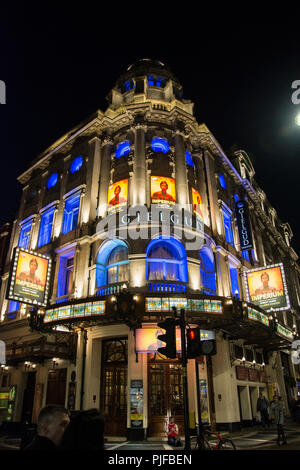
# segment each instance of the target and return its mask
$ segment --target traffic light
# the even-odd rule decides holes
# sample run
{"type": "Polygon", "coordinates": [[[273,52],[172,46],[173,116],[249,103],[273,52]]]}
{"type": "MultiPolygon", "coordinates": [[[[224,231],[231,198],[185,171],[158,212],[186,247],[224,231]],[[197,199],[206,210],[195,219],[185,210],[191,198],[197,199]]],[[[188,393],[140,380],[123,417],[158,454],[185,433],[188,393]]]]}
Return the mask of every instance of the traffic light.
{"type": "Polygon", "coordinates": [[[191,328],[187,330],[187,357],[189,358],[193,358],[197,357],[201,355],[201,351],[200,332],[200,328],[191,328]]]}
{"type": "Polygon", "coordinates": [[[158,327],[166,330],[166,334],[158,335],[157,339],[166,343],[166,346],[158,348],[158,352],[162,354],[168,358],[176,358],[176,320],[172,318],[168,318],[165,320],[157,324],[158,327]]]}
{"type": "Polygon", "coordinates": [[[216,354],[216,342],[214,339],[206,340],[201,340],[201,332],[199,327],[195,328],[191,328],[187,330],[187,356],[189,359],[194,358],[205,355],[212,355],[216,354]]]}

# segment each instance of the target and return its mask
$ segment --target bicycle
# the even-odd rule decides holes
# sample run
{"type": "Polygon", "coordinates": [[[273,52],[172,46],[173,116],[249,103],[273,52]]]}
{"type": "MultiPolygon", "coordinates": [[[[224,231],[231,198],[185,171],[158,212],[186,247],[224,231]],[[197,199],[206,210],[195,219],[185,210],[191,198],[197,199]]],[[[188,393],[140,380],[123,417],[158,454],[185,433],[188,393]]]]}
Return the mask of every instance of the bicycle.
{"type": "Polygon", "coordinates": [[[196,438],[196,441],[192,450],[236,450],[236,447],[233,441],[227,438],[222,437],[219,432],[211,432],[207,430],[203,430],[201,434],[198,423],[196,424],[197,434],[196,436],[192,436],[191,439],[196,438]],[[215,444],[209,442],[207,436],[212,436],[217,439],[215,444]]]}

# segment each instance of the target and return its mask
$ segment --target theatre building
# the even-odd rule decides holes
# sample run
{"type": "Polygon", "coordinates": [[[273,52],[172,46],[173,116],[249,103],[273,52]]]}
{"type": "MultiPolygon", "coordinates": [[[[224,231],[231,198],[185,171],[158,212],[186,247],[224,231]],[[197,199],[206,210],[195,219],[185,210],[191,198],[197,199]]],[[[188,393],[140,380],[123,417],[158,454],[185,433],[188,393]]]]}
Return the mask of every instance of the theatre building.
{"type": "Polygon", "coordinates": [[[183,371],[180,335],[177,330],[177,358],[170,359],[157,351],[163,344],[158,337],[163,332],[157,324],[183,309],[187,328],[200,326],[201,341],[215,340],[215,350],[188,360],[187,373],[190,428],[200,421],[217,428],[231,430],[254,424],[259,391],[271,398],[275,392],[282,395],[287,411],[298,393],[299,367],[293,360],[291,346],[298,334],[300,293],[298,256],[291,246],[292,231],[288,223],[282,222],[254,178],[255,170],[247,153],[242,149],[226,154],[208,127],[195,121],[192,102],[184,98],[182,86],[166,65],[144,58],[124,70],[109,94],[107,110],[95,113],[55,142],[32,162],[29,168],[18,178],[23,191],[2,274],[0,340],[5,352],[0,374],[0,420],[13,422],[36,421],[39,409],[46,404],[63,404],[70,410],[98,408],[105,417],[105,434],[139,439],[164,435],[165,421],[173,414],[183,433],[184,421],[183,371]],[[118,301],[123,293],[132,295],[131,308],[123,314],[118,308],[118,301]]]}

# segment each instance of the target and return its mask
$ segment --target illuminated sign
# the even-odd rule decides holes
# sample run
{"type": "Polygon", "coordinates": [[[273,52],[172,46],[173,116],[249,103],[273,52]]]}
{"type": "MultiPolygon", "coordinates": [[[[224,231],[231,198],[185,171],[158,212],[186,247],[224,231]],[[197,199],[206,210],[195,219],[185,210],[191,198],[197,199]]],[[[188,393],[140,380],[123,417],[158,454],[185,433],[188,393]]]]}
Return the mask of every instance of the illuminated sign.
{"type": "Polygon", "coordinates": [[[152,203],[156,204],[165,205],[174,205],[176,202],[176,198],[175,181],[173,178],[157,176],[151,176],[151,199],[152,203]]]}
{"type": "Polygon", "coordinates": [[[193,187],[192,190],[192,196],[193,212],[203,220],[203,204],[201,196],[198,191],[196,191],[193,187]]]}
{"type": "Polygon", "coordinates": [[[218,300],[200,299],[174,298],[166,298],[155,297],[151,298],[145,298],[145,307],[147,312],[167,312],[172,311],[173,306],[179,309],[183,308],[188,311],[222,314],[223,312],[222,306],[222,302],[218,300]]]}
{"type": "MultiPolygon", "coordinates": [[[[136,329],[136,352],[143,353],[156,353],[160,347],[164,347],[166,345],[162,341],[157,339],[159,335],[165,334],[165,330],[156,327],[150,328],[147,327],[145,328],[136,329]]],[[[200,330],[200,340],[215,340],[215,332],[210,330],[200,330]]],[[[179,327],[176,330],[176,352],[181,354],[181,331],[179,327]]]]}
{"type": "Polygon", "coordinates": [[[290,340],[291,341],[293,341],[294,337],[293,332],[289,330],[282,325],[281,324],[277,324],[276,327],[276,331],[279,335],[284,337],[290,340]]]}
{"type": "Polygon", "coordinates": [[[269,320],[267,315],[265,315],[262,313],[249,307],[248,308],[248,318],[252,320],[259,321],[259,322],[265,324],[263,325],[269,326],[269,320]]]}
{"type": "Polygon", "coordinates": [[[290,308],[290,303],[288,295],[283,266],[282,264],[279,264],[251,270],[249,270],[244,273],[245,277],[245,283],[248,301],[269,312],[271,308],[277,311],[282,310],[286,310],[290,308]]]}
{"type": "Polygon", "coordinates": [[[4,409],[8,408],[9,394],[9,392],[1,392],[0,395],[0,409],[4,409]]]}
{"type": "Polygon", "coordinates": [[[95,302],[90,302],[58,307],[46,310],[44,317],[44,323],[62,320],[67,320],[79,318],[84,318],[97,315],[105,315],[105,301],[97,301],[95,302]]]}
{"type": "Polygon", "coordinates": [[[240,242],[241,250],[249,250],[253,249],[253,245],[251,229],[249,216],[248,205],[246,201],[238,201],[235,207],[235,211],[237,223],[240,242]]]}
{"type": "Polygon", "coordinates": [[[25,303],[44,307],[47,305],[49,290],[49,284],[51,268],[51,259],[48,257],[32,251],[18,247],[14,251],[11,273],[8,285],[8,289],[7,298],[11,300],[18,301],[25,303]]]}
{"type": "Polygon", "coordinates": [[[114,183],[108,187],[108,212],[111,213],[120,210],[120,207],[125,206],[127,205],[128,199],[128,179],[124,179],[114,183]]]}

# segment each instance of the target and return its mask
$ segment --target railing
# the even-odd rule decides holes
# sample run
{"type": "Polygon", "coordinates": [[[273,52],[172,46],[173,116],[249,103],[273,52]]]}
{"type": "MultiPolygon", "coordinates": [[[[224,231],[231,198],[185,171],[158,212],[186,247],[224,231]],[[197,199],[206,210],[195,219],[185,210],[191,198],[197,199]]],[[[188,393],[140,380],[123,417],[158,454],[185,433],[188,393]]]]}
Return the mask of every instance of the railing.
{"type": "Polygon", "coordinates": [[[38,358],[44,357],[48,358],[57,357],[66,358],[70,358],[74,355],[76,347],[76,343],[68,342],[55,343],[45,342],[42,338],[39,342],[33,343],[24,343],[20,345],[9,345],[6,351],[6,358],[7,362],[17,362],[21,361],[25,359],[37,357],[38,358]]]}
{"type": "Polygon", "coordinates": [[[115,295],[120,293],[121,291],[122,293],[122,288],[126,286],[127,289],[128,287],[128,282],[121,282],[119,283],[112,284],[110,285],[106,285],[101,287],[97,289],[96,294],[98,296],[105,296],[114,294],[115,295]]]}
{"type": "Polygon", "coordinates": [[[154,292],[152,293],[158,292],[185,293],[187,289],[187,284],[185,283],[180,282],[176,281],[150,281],[149,280],[148,285],[149,292],[154,292]]]}

